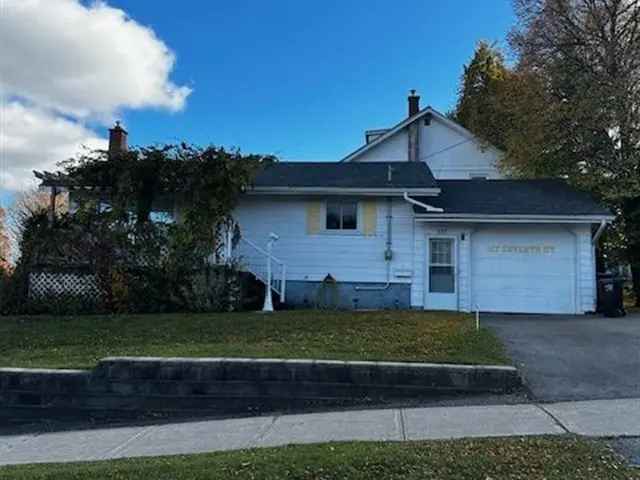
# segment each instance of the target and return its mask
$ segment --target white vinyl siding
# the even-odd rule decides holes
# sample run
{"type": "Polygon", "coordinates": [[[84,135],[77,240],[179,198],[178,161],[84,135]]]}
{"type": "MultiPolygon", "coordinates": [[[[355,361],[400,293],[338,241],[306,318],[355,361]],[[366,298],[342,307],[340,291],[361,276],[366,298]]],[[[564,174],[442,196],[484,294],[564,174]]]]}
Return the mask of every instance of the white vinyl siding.
{"type": "MultiPolygon", "coordinates": [[[[387,274],[384,258],[387,230],[386,220],[387,212],[387,199],[360,199],[361,204],[372,201],[376,202],[375,228],[371,235],[359,234],[349,235],[322,230],[318,232],[309,231],[307,206],[316,201],[301,197],[259,197],[247,196],[242,198],[239,206],[233,214],[239,223],[243,235],[260,246],[265,246],[270,232],[278,233],[279,239],[274,245],[272,253],[286,263],[288,280],[322,281],[329,273],[339,282],[386,282],[387,274]]],[[[394,256],[391,265],[391,283],[410,283],[413,263],[413,226],[411,206],[400,199],[394,199],[392,213],[393,244],[392,248],[394,256]]]]}
{"type": "MultiPolygon", "coordinates": [[[[420,139],[419,154],[420,160],[427,163],[436,179],[469,179],[473,176],[482,176],[490,179],[503,178],[498,169],[499,157],[500,153],[494,148],[482,145],[455,129],[444,123],[434,116],[429,126],[425,125],[423,120],[418,120],[420,127],[420,139]]],[[[408,161],[408,135],[406,127],[353,160],[360,162],[385,162],[408,161]]]]}
{"type": "MultiPolygon", "coordinates": [[[[392,213],[393,259],[391,263],[391,283],[411,284],[411,307],[429,309],[426,252],[429,235],[456,238],[456,307],[462,311],[474,311],[476,303],[483,310],[535,313],[580,313],[593,311],[595,306],[595,267],[589,225],[499,224],[437,224],[414,222],[411,206],[401,199],[394,199],[392,213]],[[495,246],[554,246],[553,256],[527,255],[488,255],[488,247],[495,246]]],[[[245,237],[264,247],[271,231],[280,236],[272,252],[286,263],[288,281],[321,281],[329,273],[339,282],[387,282],[387,271],[384,256],[387,231],[387,202],[385,198],[360,198],[363,212],[374,209],[375,215],[369,216],[370,232],[349,235],[311,228],[309,224],[325,223],[322,214],[324,198],[245,196],[234,214],[245,237]]]]}
{"type": "Polygon", "coordinates": [[[577,253],[578,259],[577,263],[578,269],[578,285],[580,313],[594,312],[596,307],[596,278],[595,259],[591,236],[591,229],[589,225],[578,226],[574,229],[577,239],[577,253]]]}

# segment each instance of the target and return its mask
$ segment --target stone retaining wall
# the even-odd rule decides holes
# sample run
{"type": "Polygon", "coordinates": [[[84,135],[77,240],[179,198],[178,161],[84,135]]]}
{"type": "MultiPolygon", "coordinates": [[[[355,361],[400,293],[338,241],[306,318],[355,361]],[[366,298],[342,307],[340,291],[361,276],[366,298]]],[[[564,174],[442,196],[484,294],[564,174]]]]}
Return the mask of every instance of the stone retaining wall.
{"type": "Polygon", "coordinates": [[[519,387],[520,381],[516,368],[507,366],[475,366],[415,363],[219,358],[204,359],[182,358],[136,358],[121,357],[102,359],[94,370],[0,369],[0,408],[16,410],[25,409],[40,411],[44,417],[49,412],[116,412],[134,414],[196,414],[219,415],[257,413],[269,411],[358,404],[379,404],[391,401],[424,398],[438,394],[480,392],[506,393],[519,387]]]}

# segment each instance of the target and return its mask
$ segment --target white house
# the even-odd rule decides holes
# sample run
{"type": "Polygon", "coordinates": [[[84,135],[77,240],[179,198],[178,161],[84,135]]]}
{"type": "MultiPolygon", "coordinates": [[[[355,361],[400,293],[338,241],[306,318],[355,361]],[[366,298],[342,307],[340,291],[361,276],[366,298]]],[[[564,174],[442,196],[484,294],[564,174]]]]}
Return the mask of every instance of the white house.
{"type": "Polygon", "coordinates": [[[346,308],[408,308],[470,311],[573,314],[594,311],[596,301],[595,244],[612,215],[589,196],[557,180],[505,180],[497,167],[500,151],[483,145],[468,131],[431,108],[419,109],[419,98],[413,91],[409,98],[409,117],[389,129],[365,131],[365,144],[338,163],[279,162],[261,173],[234,213],[244,237],[235,250],[247,269],[264,279],[265,249],[271,232],[280,237],[273,245],[275,288],[291,306],[315,305],[324,279],[333,279],[336,305],[346,308]]]}

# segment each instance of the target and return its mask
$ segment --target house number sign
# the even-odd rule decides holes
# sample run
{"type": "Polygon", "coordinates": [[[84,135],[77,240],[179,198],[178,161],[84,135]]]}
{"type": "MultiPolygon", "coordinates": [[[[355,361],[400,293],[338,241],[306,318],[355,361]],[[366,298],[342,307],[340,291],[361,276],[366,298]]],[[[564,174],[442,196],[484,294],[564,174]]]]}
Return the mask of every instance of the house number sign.
{"type": "Polygon", "coordinates": [[[491,245],[489,248],[489,252],[495,254],[509,254],[540,255],[547,255],[555,253],[555,246],[549,245],[526,245],[522,246],[516,245],[491,245]]]}

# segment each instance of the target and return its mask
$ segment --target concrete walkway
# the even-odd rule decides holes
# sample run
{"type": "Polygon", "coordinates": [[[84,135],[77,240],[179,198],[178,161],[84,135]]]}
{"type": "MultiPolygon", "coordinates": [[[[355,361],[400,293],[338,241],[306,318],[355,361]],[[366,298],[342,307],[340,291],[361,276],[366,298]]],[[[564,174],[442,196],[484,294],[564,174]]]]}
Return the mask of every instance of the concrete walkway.
{"type": "Polygon", "coordinates": [[[107,428],[53,433],[0,436],[0,465],[27,463],[83,461],[130,457],[196,453],[291,444],[357,440],[378,441],[392,441],[501,436],[556,435],[569,433],[598,437],[640,436],[640,399],[631,399],[535,404],[369,410],[203,421],[146,426],[107,428]]]}

